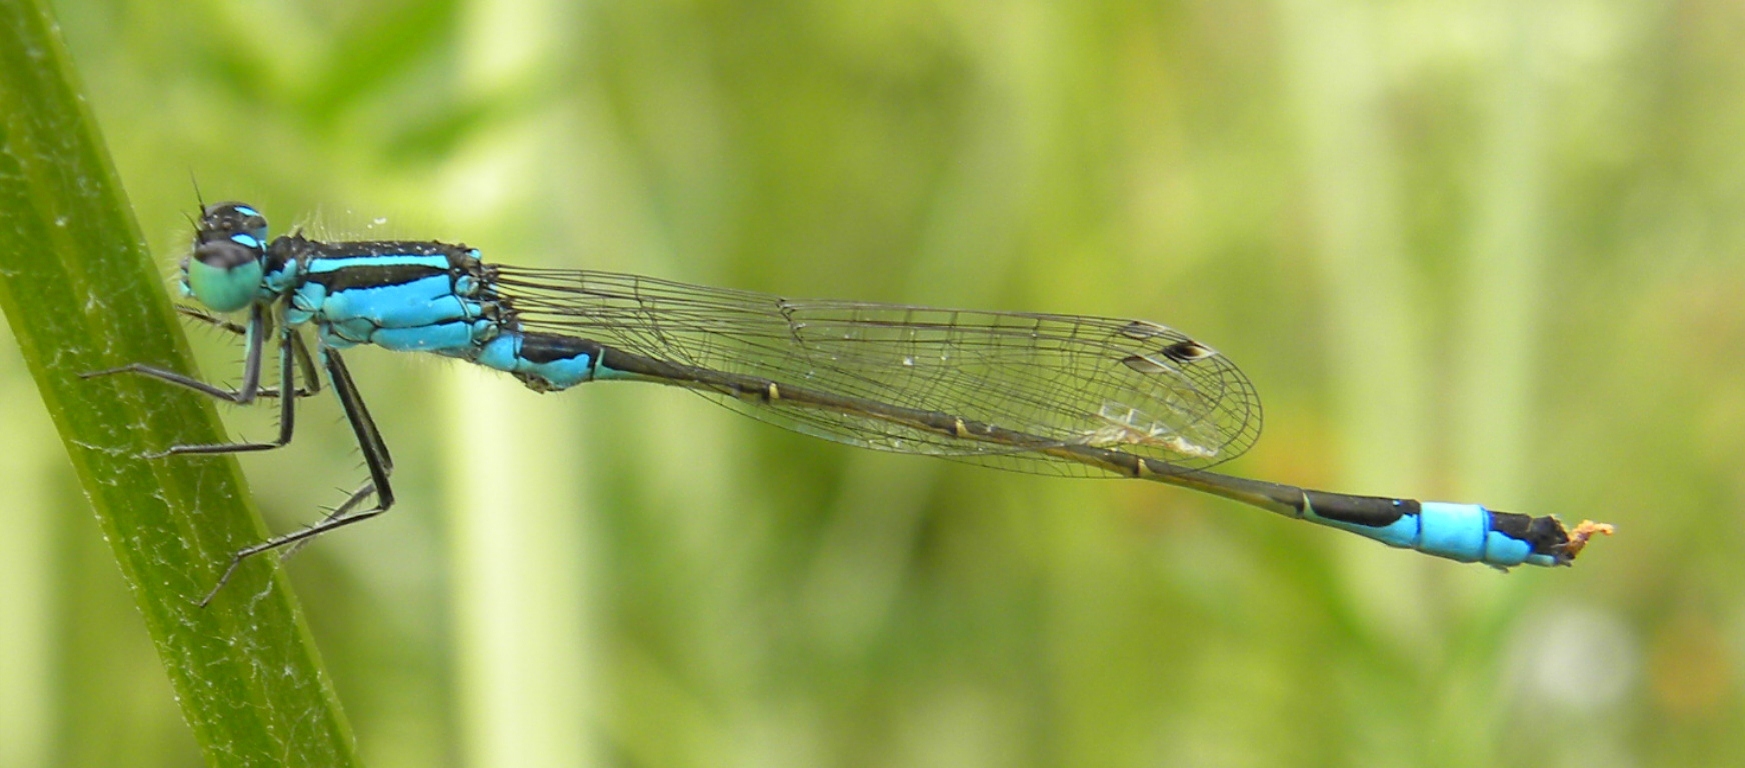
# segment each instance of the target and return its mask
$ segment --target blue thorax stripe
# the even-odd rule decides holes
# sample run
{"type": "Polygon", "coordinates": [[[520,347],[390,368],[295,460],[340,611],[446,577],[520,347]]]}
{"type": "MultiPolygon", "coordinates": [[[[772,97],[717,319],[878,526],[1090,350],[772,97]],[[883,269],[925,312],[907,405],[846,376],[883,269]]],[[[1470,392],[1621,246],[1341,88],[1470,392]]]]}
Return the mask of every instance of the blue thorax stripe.
{"type": "Polygon", "coordinates": [[[422,267],[446,270],[453,266],[447,254],[413,253],[372,253],[353,255],[320,255],[310,263],[307,272],[312,275],[363,268],[406,267],[422,267]]]}

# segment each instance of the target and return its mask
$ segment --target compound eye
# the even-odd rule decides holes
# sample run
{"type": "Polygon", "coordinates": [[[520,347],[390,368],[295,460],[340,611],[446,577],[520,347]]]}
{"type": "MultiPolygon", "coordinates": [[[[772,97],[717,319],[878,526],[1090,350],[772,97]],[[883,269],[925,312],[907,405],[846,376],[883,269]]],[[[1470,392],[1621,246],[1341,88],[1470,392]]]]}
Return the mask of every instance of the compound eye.
{"type": "Polygon", "coordinates": [[[265,241],[267,234],[267,220],[254,207],[240,202],[226,202],[207,206],[203,212],[199,227],[203,235],[222,237],[235,233],[245,233],[252,236],[258,241],[265,241]]]}
{"type": "Polygon", "coordinates": [[[258,293],[263,279],[262,252],[259,240],[250,235],[237,233],[229,238],[200,243],[186,264],[184,280],[188,293],[199,302],[218,312],[236,311],[249,305],[258,293]]]}
{"type": "Polygon", "coordinates": [[[193,255],[193,260],[205,266],[222,270],[227,270],[258,261],[260,252],[259,241],[248,235],[238,234],[229,239],[201,243],[196,249],[193,255]]]}

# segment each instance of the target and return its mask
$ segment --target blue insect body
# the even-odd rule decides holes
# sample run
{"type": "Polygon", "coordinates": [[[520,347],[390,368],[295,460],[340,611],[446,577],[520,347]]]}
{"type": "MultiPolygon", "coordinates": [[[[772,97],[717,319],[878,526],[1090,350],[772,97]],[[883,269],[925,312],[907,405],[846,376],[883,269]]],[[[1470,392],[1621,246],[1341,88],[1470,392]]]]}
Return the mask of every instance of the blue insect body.
{"type": "Polygon", "coordinates": [[[249,311],[249,322],[239,328],[198,309],[188,314],[245,333],[249,350],[242,385],[230,391],[140,363],[87,375],[139,372],[240,404],[271,395],[281,399],[281,433],[273,442],[171,447],[167,453],[224,453],[278,448],[291,440],[295,400],[321,386],[299,329],[313,328],[318,357],[359,441],[371,479],[324,521],[237,552],[220,586],[245,558],[372,517],[392,506],[391,459],[339,352],[358,345],[442,355],[506,372],[538,391],[559,391],[596,379],[648,381],[691,389],[780,426],[852,445],[959,459],[1026,471],[1139,478],[1187,487],[1436,556],[1497,566],[1569,564],[1594,533],[1610,533],[1610,526],[1585,522],[1570,531],[1555,519],[1492,511],[1481,506],[1331,493],[1213,473],[1206,468],[1243,454],[1259,436],[1260,406],[1252,385],[1226,357],[1174,330],[1148,321],[1030,313],[981,312],[859,302],[805,301],[606,272],[526,269],[486,263],[475,248],[427,241],[322,242],[291,234],[268,241],[266,219],[248,204],[205,206],[190,259],[183,261],[183,293],[213,313],[249,311]],[[277,333],[280,389],[260,387],[264,339],[277,333]]]}

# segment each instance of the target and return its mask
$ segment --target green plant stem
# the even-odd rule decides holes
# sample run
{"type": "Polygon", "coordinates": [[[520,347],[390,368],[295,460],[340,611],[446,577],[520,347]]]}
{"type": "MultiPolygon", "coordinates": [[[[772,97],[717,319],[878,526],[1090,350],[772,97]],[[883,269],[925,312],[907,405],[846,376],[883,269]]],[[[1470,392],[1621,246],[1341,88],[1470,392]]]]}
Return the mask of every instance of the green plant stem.
{"type": "Polygon", "coordinates": [[[207,609],[196,606],[235,550],[265,535],[236,463],[230,456],[143,458],[172,445],[224,442],[224,434],[211,401],[191,392],[132,375],[82,380],[78,374],[136,361],[191,372],[185,341],[77,86],[52,18],[39,0],[0,0],[0,296],[0,303],[168,672],[181,706],[210,765],[355,765],[353,739],[292,594],[266,557],[247,565],[207,609]]]}

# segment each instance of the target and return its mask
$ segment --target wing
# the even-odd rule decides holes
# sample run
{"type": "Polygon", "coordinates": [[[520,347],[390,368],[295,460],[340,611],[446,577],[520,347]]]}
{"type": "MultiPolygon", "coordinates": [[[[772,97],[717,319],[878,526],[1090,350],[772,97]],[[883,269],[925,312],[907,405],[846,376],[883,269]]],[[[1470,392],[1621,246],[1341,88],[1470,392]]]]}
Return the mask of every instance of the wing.
{"type": "Polygon", "coordinates": [[[656,360],[771,381],[786,390],[792,387],[947,415],[1036,437],[1022,446],[943,433],[848,409],[822,409],[776,399],[766,402],[719,396],[714,398],[751,416],[796,431],[868,448],[959,458],[1009,469],[1056,474],[1097,474],[1097,470],[1035,451],[1039,444],[1102,446],[1164,461],[1184,469],[1202,469],[1234,458],[1250,448],[1260,433],[1261,409],[1253,386],[1231,361],[1177,331],[1152,322],[1062,315],[955,310],[860,302],[790,300],[768,294],[706,287],[626,274],[491,266],[487,267],[503,301],[527,330],[576,336],[656,360]]]}

